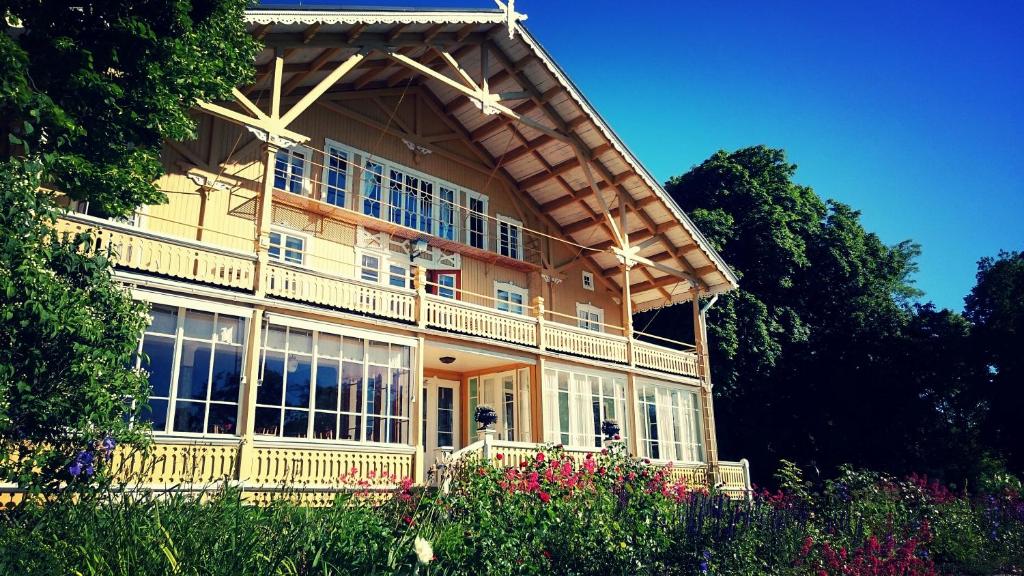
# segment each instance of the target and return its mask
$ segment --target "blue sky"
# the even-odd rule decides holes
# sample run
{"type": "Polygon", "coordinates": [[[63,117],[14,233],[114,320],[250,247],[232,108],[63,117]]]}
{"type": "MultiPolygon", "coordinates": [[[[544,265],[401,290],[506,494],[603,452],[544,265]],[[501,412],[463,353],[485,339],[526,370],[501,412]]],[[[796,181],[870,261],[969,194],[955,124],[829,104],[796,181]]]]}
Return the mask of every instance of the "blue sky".
{"type": "MultiPolygon", "coordinates": [[[[798,168],[797,181],[862,211],[865,226],[890,244],[909,238],[923,245],[917,284],[936,305],[958,309],[974,282],[977,259],[1001,250],[1024,250],[1024,2],[856,2],[769,2],[518,0],[516,9],[529,15],[526,24],[636,154],[660,181],[684,172],[716,151],[761,144],[785,149],[798,168]]],[[[484,0],[396,0],[381,3],[362,0],[359,5],[494,6],[484,0]]]]}

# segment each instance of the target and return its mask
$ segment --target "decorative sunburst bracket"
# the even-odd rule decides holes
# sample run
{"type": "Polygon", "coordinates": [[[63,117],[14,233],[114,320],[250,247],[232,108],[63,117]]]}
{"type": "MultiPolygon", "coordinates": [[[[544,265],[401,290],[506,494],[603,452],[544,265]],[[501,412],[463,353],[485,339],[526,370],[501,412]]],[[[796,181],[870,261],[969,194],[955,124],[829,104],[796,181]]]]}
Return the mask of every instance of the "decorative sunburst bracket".
{"type": "Polygon", "coordinates": [[[506,23],[510,40],[514,38],[515,30],[517,22],[528,20],[527,14],[520,13],[515,10],[515,0],[509,0],[507,4],[501,0],[495,0],[495,2],[505,15],[506,23]]]}

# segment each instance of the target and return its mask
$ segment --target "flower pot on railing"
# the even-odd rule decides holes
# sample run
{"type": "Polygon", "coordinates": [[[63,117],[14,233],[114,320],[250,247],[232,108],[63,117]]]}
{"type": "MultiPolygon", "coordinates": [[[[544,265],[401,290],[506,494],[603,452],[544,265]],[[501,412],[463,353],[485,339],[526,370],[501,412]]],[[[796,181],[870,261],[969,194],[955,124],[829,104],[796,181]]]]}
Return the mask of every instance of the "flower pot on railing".
{"type": "Polygon", "coordinates": [[[476,407],[475,417],[475,421],[480,424],[478,431],[484,431],[497,422],[497,414],[494,408],[486,404],[481,404],[476,407]]]}
{"type": "Polygon", "coordinates": [[[614,439],[619,436],[621,428],[617,421],[613,419],[606,419],[602,421],[601,429],[606,441],[614,439]]]}

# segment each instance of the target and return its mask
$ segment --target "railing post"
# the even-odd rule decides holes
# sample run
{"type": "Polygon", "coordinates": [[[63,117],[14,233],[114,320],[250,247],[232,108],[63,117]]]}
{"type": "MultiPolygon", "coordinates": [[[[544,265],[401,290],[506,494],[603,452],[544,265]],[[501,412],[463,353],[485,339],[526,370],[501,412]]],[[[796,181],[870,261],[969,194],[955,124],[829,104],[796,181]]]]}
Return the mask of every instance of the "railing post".
{"type": "Polygon", "coordinates": [[[426,269],[422,266],[417,266],[414,278],[415,289],[416,293],[416,311],[417,327],[424,328],[427,324],[427,304],[426,300],[427,288],[427,280],[426,269]]]}
{"type": "Polygon", "coordinates": [[[544,331],[544,319],[545,311],[544,298],[538,295],[533,300],[534,314],[537,320],[537,334],[536,338],[537,342],[537,346],[539,350],[545,350],[544,331]]]}
{"type": "Polygon", "coordinates": [[[750,468],[749,461],[745,458],[743,458],[739,461],[743,470],[744,482],[744,488],[745,496],[749,502],[753,497],[753,493],[750,472],[750,468]]]}
{"type": "Polygon", "coordinates": [[[488,428],[482,432],[483,436],[483,443],[482,452],[484,461],[490,463],[494,455],[493,452],[493,444],[495,433],[493,429],[488,428]]]}

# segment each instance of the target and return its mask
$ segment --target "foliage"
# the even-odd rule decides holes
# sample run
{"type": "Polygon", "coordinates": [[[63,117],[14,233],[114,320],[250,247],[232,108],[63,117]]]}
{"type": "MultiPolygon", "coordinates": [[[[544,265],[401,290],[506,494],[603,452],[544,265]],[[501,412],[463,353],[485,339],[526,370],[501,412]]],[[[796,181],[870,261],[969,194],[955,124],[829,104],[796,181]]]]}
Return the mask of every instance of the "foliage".
{"type": "Polygon", "coordinates": [[[46,163],[46,183],[76,199],[89,200],[102,212],[121,217],[142,204],[162,203],[164,196],[153,184],[162,172],[160,154],[164,139],[181,140],[194,138],[195,123],[188,113],[197,101],[221,99],[250,78],[257,45],[246,32],[242,13],[248,0],[199,0],[116,1],[12,0],[4,3],[5,20],[0,21],[0,101],[0,158],[35,153],[46,163]]]}
{"type": "Polygon", "coordinates": [[[61,481],[102,478],[102,465],[114,442],[139,442],[141,431],[127,429],[125,398],[146,399],[148,384],[142,375],[124,368],[133,360],[139,336],[145,325],[143,307],[132,300],[129,292],[110,277],[108,254],[84,255],[80,249],[93,241],[89,235],[61,236],[52,227],[58,212],[52,197],[38,192],[39,166],[12,161],[0,165],[0,226],[5,233],[0,252],[0,478],[37,489],[54,488],[61,481]]]}
{"type": "Polygon", "coordinates": [[[987,440],[991,441],[1008,460],[1011,468],[1016,471],[1024,470],[1024,425],[1020,416],[1020,408],[1024,403],[1024,356],[1021,352],[1024,348],[1024,252],[1001,252],[997,258],[984,258],[979,262],[976,285],[965,300],[965,316],[974,324],[978,351],[987,370],[979,385],[988,390],[989,413],[984,432],[987,440]]]}
{"type": "Polygon", "coordinates": [[[381,479],[341,482],[358,488],[323,508],[302,508],[289,503],[287,494],[268,506],[248,506],[236,490],[210,492],[197,499],[183,496],[161,497],[108,493],[103,498],[41,506],[29,505],[0,515],[0,573],[65,574],[383,574],[716,574],[802,576],[979,574],[1024,568],[1024,505],[1018,493],[1006,492],[975,498],[954,494],[941,484],[921,477],[900,478],[849,468],[823,486],[806,486],[806,501],[786,492],[760,492],[750,501],[687,488],[667,471],[627,457],[616,449],[582,458],[552,448],[514,461],[500,453],[493,465],[478,460],[461,460],[450,478],[451,491],[413,491],[405,481],[394,497],[382,503],[370,494],[381,479]]]}
{"type": "MultiPolygon", "coordinates": [[[[741,288],[723,297],[708,313],[709,342],[718,421],[743,425],[721,426],[718,431],[721,452],[740,454],[762,464],[757,469],[770,471],[783,455],[816,474],[831,474],[845,461],[901,474],[920,469],[956,481],[981,476],[986,447],[979,424],[984,419],[985,403],[979,394],[984,368],[974,352],[970,324],[959,315],[927,305],[910,305],[920,293],[911,284],[919,248],[908,240],[889,247],[863,227],[858,211],[840,202],[823,200],[809,187],[794,183],[795,167],[780,150],[759,146],[728,153],[723,150],[665,186],[737,273],[741,288]]],[[[687,340],[688,310],[669,308],[638,319],[639,326],[650,321],[651,331],[687,340]]]]}

